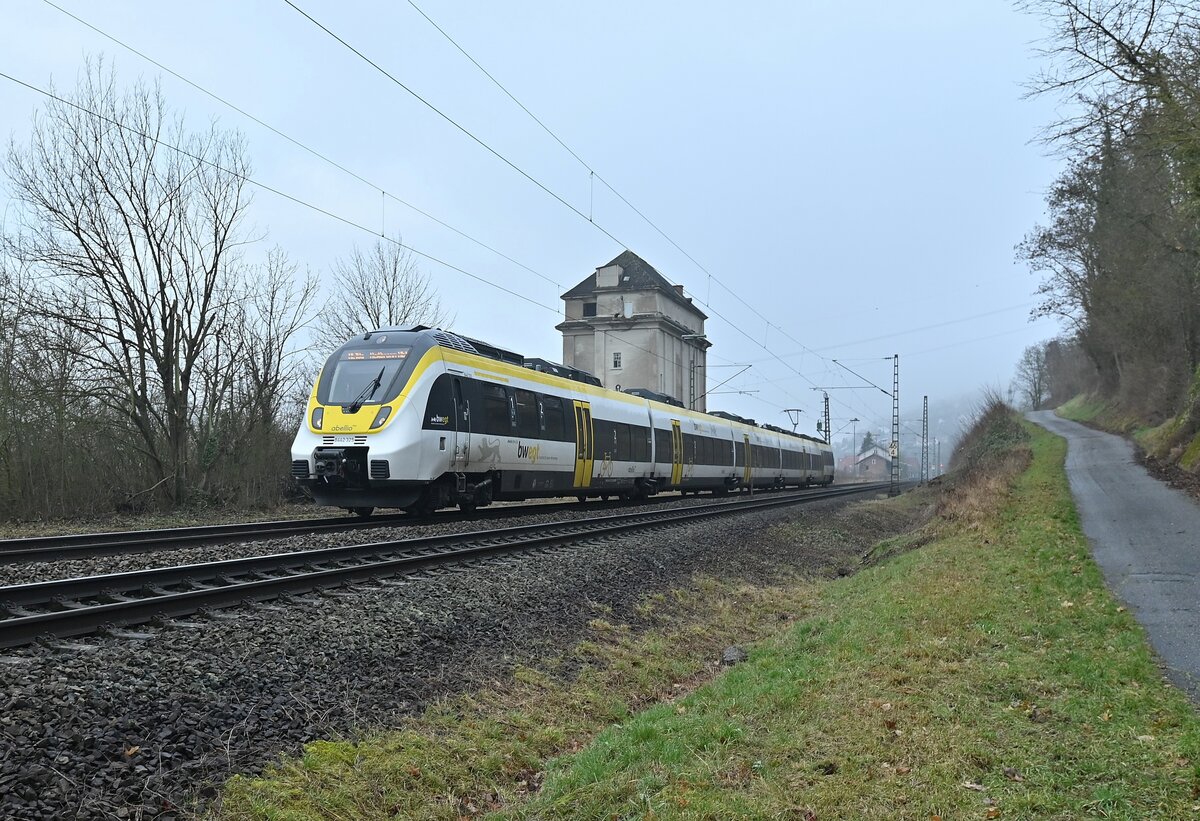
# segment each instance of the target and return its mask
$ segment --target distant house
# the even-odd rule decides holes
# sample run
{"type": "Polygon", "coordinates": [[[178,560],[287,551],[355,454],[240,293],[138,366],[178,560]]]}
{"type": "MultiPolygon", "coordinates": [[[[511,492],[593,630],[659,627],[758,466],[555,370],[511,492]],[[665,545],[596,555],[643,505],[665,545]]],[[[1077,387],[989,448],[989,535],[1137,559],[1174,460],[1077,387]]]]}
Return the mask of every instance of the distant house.
{"type": "Polygon", "coordinates": [[[609,389],[638,388],[669,396],[697,410],[705,410],[706,351],[711,345],[704,336],[705,315],[683,292],[683,286],[670,284],[655,268],[628,249],[563,294],[565,318],[556,328],[563,334],[563,364],[594,374],[609,389]]]}
{"type": "Polygon", "coordinates": [[[862,481],[879,481],[889,479],[891,474],[891,460],[886,449],[876,446],[859,455],[856,459],[855,468],[855,476],[862,481]]]}

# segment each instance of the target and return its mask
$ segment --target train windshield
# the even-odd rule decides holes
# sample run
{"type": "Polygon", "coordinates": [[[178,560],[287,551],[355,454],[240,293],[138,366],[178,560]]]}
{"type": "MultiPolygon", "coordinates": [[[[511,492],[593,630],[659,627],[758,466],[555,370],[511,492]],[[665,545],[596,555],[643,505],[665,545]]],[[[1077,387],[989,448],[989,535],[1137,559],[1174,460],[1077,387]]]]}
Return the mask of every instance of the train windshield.
{"type": "Polygon", "coordinates": [[[327,376],[323,375],[318,391],[318,400],[323,404],[348,406],[374,404],[380,404],[394,398],[401,386],[397,382],[397,378],[404,369],[410,352],[408,347],[341,351],[332,365],[332,372],[327,376]]]}

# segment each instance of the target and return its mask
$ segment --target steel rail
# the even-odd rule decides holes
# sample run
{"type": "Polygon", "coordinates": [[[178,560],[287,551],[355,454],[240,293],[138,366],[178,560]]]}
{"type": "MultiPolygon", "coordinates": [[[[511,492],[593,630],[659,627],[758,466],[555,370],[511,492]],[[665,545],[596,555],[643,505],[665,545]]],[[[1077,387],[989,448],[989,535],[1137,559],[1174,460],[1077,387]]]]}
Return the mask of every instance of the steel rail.
{"type": "Polygon", "coordinates": [[[475,559],[491,555],[605,537],[725,515],[879,490],[883,484],[842,486],[817,492],[780,494],[693,507],[631,513],[471,532],[339,547],[11,586],[0,588],[0,606],[8,615],[0,620],[0,647],[15,647],[48,636],[66,637],[89,633],[106,626],[124,626],[187,615],[208,608],[216,608],[411,572],[450,562],[475,559]]]}
{"type": "MultiPolygon", "coordinates": [[[[467,514],[445,510],[426,517],[403,513],[359,517],[344,516],[143,530],[0,539],[0,565],[171,549],[206,544],[393,526],[418,525],[472,520],[481,521],[551,513],[564,508],[579,509],[572,501],[539,504],[503,505],[467,514]]],[[[641,505],[667,502],[683,497],[662,496],[643,501],[641,505]]],[[[621,506],[620,502],[597,501],[588,502],[588,508],[621,506]]]]}

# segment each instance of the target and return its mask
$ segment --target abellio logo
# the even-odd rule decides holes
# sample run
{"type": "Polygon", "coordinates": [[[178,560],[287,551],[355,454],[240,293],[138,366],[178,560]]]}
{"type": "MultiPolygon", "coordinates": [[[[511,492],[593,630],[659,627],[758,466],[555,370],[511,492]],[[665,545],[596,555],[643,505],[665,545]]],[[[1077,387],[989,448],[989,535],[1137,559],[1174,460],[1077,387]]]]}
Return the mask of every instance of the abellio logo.
{"type": "Polygon", "coordinates": [[[518,442],[517,451],[518,459],[526,459],[536,464],[539,454],[539,445],[530,446],[518,442]]]}

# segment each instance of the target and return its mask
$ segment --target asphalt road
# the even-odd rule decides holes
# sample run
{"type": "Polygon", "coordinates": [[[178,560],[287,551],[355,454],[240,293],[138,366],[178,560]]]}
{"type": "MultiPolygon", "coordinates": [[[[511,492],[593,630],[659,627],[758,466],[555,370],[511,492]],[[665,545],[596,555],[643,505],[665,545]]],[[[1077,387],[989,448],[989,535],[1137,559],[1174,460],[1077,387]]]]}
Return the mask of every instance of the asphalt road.
{"type": "Polygon", "coordinates": [[[1151,644],[1160,657],[1170,680],[1200,704],[1200,506],[1185,494],[1157,481],[1135,462],[1132,444],[1123,439],[1058,417],[1051,410],[1028,413],[1029,419],[1068,440],[1066,471],[1084,531],[1109,586],[1130,609],[1148,633],[1151,644]]]}

